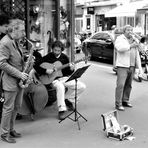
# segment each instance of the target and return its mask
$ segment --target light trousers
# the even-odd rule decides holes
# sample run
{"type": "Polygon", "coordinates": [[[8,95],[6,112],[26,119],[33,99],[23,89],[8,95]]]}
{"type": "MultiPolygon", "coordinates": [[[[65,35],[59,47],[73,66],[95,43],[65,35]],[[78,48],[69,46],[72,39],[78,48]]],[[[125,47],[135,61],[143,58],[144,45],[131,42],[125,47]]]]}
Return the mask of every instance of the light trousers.
{"type": "Polygon", "coordinates": [[[15,122],[16,116],[18,112],[18,111],[20,108],[22,103],[23,93],[23,88],[22,90],[21,88],[16,91],[4,91],[4,96],[5,100],[3,105],[3,109],[1,123],[1,131],[2,135],[4,133],[8,133],[14,129],[15,122]]]}
{"type": "MultiPolygon", "coordinates": [[[[52,83],[56,90],[57,96],[57,103],[59,110],[59,111],[63,111],[67,110],[65,102],[65,99],[67,99],[71,102],[75,102],[75,89],[76,85],[75,80],[74,80],[67,82],[65,81],[69,78],[67,77],[63,77],[61,78],[60,78],[56,80],[55,79],[52,83]]],[[[77,96],[79,99],[80,93],[81,95],[84,90],[85,90],[86,86],[83,82],[77,81],[77,96]]]]}

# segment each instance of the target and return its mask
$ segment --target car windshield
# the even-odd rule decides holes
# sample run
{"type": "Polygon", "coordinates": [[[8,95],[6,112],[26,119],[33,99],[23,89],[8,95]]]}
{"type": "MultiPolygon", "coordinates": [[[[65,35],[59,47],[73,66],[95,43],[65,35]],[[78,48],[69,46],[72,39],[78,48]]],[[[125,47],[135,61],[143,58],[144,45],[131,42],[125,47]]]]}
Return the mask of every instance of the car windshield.
{"type": "Polygon", "coordinates": [[[106,40],[111,39],[110,35],[106,33],[97,33],[99,34],[95,34],[92,38],[92,39],[101,40],[106,40]]]}

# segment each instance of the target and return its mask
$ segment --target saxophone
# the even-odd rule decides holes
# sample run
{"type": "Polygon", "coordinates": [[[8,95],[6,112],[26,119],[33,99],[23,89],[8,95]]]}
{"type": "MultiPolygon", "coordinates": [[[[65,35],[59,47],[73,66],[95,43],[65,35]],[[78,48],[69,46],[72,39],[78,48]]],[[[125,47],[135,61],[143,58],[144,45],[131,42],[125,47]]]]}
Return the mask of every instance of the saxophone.
{"type": "MultiPolygon", "coordinates": [[[[33,58],[33,53],[35,49],[34,44],[29,40],[25,37],[25,40],[29,42],[30,43],[32,47],[31,47],[29,55],[25,64],[25,66],[23,72],[29,74],[32,69],[34,62],[33,63],[34,58],[33,60],[34,56],[33,58]]],[[[19,85],[21,88],[25,88],[29,86],[30,82],[31,84],[32,82],[33,81],[31,77],[28,77],[28,79],[24,81],[22,80],[20,80],[19,85]]]]}

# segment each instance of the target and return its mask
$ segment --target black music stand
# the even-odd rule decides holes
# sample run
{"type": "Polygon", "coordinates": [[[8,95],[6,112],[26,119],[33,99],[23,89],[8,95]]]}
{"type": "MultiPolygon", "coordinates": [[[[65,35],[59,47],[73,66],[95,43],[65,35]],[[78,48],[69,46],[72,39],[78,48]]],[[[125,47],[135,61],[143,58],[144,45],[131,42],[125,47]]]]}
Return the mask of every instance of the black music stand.
{"type": "Polygon", "coordinates": [[[75,107],[73,111],[63,119],[59,121],[59,123],[66,119],[67,118],[71,119],[72,121],[77,122],[79,131],[80,129],[79,120],[77,120],[81,117],[86,121],[88,120],[77,111],[77,82],[78,80],[77,79],[81,77],[83,73],[87,70],[90,65],[88,65],[81,68],[78,68],[69,78],[66,82],[73,80],[75,80],[75,107]],[[70,117],[74,112],[74,119],[70,117]]]}

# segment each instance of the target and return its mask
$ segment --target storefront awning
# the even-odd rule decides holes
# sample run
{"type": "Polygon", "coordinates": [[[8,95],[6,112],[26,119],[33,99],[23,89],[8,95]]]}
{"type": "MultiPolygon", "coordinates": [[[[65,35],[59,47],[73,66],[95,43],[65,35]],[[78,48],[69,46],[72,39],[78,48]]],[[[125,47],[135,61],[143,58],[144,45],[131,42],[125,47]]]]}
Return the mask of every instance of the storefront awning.
{"type": "Polygon", "coordinates": [[[143,8],[142,7],[146,4],[144,2],[138,1],[137,2],[133,2],[119,6],[111,10],[106,13],[105,12],[105,17],[125,17],[123,16],[131,17],[135,16],[135,15],[137,11],[137,9],[143,8]]]}
{"type": "Polygon", "coordinates": [[[148,4],[142,8],[137,10],[138,13],[144,14],[148,14],[148,4]]]}

